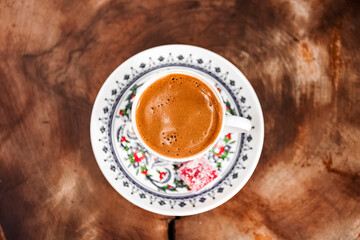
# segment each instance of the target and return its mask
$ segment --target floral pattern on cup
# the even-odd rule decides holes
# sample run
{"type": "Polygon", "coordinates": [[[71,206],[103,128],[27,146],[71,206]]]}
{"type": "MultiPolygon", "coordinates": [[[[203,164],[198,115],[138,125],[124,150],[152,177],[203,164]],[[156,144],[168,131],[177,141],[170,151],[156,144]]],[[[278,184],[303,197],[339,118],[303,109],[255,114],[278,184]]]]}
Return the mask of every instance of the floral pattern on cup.
{"type": "MultiPolygon", "coordinates": [[[[122,124],[118,127],[116,139],[119,145],[119,149],[127,155],[123,160],[128,170],[133,173],[133,177],[141,181],[145,180],[154,186],[149,189],[167,192],[179,192],[190,191],[189,187],[186,185],[178,175],[176,171],[179,165],[174,164],[172,165],[154,156],[145,149],[138,140],[133,130],[130,119],[132,102],[136,94],[136,89],[142,85],[136,85],[130,89],[127,94],[119,103],[120,107],[116,117],[122,124]]],[[[223,170],[222,163],[228,159],[230,153],[233,154],[230,150],[232,146],[236,141],[235,140],[229,141],[231,138],[231,133],[227,133],[215,146],[209,153],[207,157],[212,161],[220,173],[223,170]]],[[[225,101],[227,110],[231,110],[232,113],[236,113],[229,101],[225,101]]]]}

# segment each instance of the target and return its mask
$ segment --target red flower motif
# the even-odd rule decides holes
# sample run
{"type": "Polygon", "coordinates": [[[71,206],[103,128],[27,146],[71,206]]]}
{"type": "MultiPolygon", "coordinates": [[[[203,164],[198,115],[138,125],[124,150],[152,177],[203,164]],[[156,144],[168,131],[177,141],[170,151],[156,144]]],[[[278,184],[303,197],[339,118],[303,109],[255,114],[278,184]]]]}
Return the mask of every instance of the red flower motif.
{"type": "Polygon", "coordinates": [[[169,185],[168,184],[168,188],[173,188],[173,186],[169,185]]]}
{"type": "Polygon", "coordinates": [[[216,154],[214,155],[217,156],[221,156],[225,150],[225,147],[224,146],[216,145],[215,146],[218,150],[219,148],[219,152],[216,154]]]}
{"type": "Polygon", "coordinates": [[[226,110],[229,110],[229,108],[230,107],[226,106],[226,110]]]}
{"type": "Polygon", "coordinates": [[[142,174],[147,175],[148,174],[148,170],[147,169],[143,171],[142,170],[142,174]]]}
{"type": "Polygon", "coordinates": [[[131,98],[134,98],[136,96],[133,94],[132,93],[131,98]]]}
{"type": "Polygon", "coordinates": [[[216,89],[220,92],[221,92],[221,89],[219,88],[216,89]]]}
{"type": "Polygon", "coordinates": [[[123,136],[122,135],[121,142],[125,142],[126,140],[127,139],[123,136]]]}
{"type": "Polygon", "coordinates": [[[122,117],[124,114],[123,109],[122,111],[121,109],[119,113],[122,117]]]}
{"type": "Polygon", "coordinates": [[[225,136],[229,139],[231,139],[231,133],[230,133],[225,136]]]}
{"type": "Polygon", "coordinates": [[[160,172],[159,175],[160,180],[164,179],[163,178],[166,174],[166,172],[160,172]]]}
{"type": "Polygon", "coordinates": [[[135,162],[140,162],[145,158],[145,154],[144,154],[140,157],[138,157],[137,152],[137,150],[133,153],[135,162]]]}

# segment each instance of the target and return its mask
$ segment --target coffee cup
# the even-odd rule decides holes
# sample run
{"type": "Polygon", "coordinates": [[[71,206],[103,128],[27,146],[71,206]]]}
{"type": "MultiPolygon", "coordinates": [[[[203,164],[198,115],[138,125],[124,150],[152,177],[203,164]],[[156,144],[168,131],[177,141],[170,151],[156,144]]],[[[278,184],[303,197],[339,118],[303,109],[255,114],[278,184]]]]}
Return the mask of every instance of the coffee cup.
{"type": "MultiPolygon", "coordinates": [[[[157,73],[149,77],[142,86],[138,89],[133,102],[131,114],[133,128],[136,135],[144,147],[151,153],[161,159],[176,163],[180,163],[196,159],[204,154],[214,147],[214,146],[225,132],[236,132],[240,133],[249,131],[251,128],[251,121],[243,117],[227,115],[226,112],[226,107],[219,92],[215,86],[210,80],[194,71],[182,69],[172,69],[170,70],[165,70],[157,73]],[[219,119],[218,131],[214,132],[215,136],[212,136],[211,140],[204,147],[193,154],[181,157],[177,157],[166,155],[155,150],[150,145],[148,142],[152,140],[147,139],[140,133],[139,128],[140,123],[138,122],[137,113],[139,114],[139,101],[147,90],[161,79],[175,75],[179,75],[186,76],[192,79],[195,79],[198,86],[201,84],[210,92],[213,99],[219,107],[218,111],[219,119]]],[[[193,143],[189,142],[190,146],[193,143]]]]}

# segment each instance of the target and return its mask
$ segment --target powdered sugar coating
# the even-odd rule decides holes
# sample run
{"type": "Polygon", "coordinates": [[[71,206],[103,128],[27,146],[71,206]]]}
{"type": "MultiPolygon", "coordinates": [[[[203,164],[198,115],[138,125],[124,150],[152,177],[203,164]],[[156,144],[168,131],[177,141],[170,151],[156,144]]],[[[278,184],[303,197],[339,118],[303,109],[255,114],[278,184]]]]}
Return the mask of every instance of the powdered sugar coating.
{"type": "Polygon", "coordinates": [[[178,172],[181,177],[185,183],[189,186],[191,190],[195,191],[199,191],[200,190],[207,185],[216,178],[217,178],[219,174],[217,170],[210,164],[209,164],[205,158],[206,157],[202,157],[186,163],[181,166],[178,170],[178,172]]]}

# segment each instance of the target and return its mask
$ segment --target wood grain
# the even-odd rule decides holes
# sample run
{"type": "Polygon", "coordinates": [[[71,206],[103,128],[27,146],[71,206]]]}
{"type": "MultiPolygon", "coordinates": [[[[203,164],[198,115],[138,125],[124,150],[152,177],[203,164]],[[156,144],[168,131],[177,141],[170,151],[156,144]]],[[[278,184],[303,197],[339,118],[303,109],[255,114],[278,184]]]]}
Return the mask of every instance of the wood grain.
{"type": "Polygon", "coordinates": [[[360,4],[356,1],[329,0],[215,1],[94,1],[46,1],[42,0],[12,1],[0,1],[0,143],[0,224],[7,239],[168,239],[304,239],[360,239],[360,69],[360,4]],[[204,214],[179,218],[167,217],[151,213],[136,207],[117,194],[105,180],[98,168],[90,147],[89,126],[91,109],[97,93],[107,76],[122,62],[136,53],[151,47],[170,43],[180,43],[196,45],[215,51],[231,61],[246,75],[258,94],[264,112],[265,124],[265,140],[263,153],[254,175],[242,191],[225,204],[204,214]]]}

